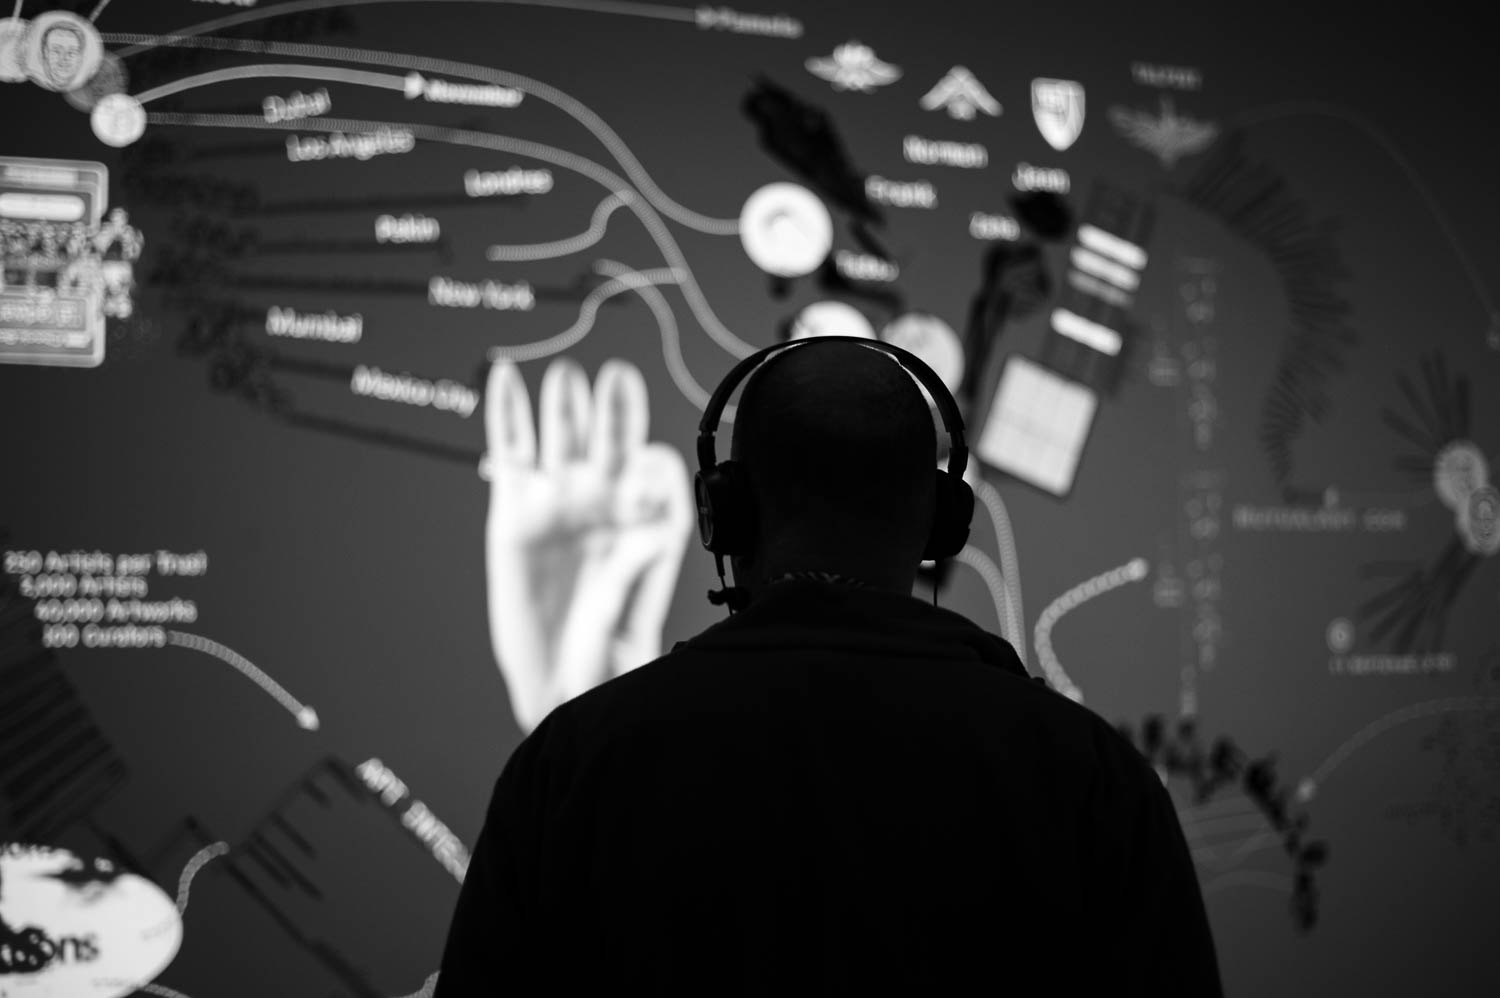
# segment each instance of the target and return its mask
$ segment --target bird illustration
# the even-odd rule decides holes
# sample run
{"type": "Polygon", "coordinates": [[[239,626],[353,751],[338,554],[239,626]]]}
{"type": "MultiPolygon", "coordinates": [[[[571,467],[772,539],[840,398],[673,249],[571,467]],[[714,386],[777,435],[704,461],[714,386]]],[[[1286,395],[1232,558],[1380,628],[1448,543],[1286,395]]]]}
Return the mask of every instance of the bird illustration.
{"type": "Polygon", "coordinates": [[[831,58],[815,58],[807,60],[806,65],[810,72],[830,82],[836,90],[854,90],[869,92],[876,88],[893,82],[901,76],[900,69],[877,58],[872,48],[855,41],[851,41],[835,48],[831,58]]]}
{"type": "Polygon", "coordinates": [[[1177,116],[1170,98],[1162,95],[1160,116],[1155,116],[1147,112],[1117,106],[1109,110],[1108,117],[1120,133],[1135,145],[1157,156],[1165,168],[1171,169],[1179,158],[1196,153],[1207,147],[1218,134],[1218,127],[1211,123],[1199,121],[1186,115],[1177,116]]]}

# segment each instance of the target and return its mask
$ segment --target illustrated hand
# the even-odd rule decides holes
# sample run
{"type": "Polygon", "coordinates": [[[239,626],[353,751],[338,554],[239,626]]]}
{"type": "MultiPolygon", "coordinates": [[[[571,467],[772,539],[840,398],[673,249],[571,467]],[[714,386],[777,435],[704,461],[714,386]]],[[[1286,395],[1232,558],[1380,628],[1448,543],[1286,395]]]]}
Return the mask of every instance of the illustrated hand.
{"type": "Polygon", "coordinates": [[[662,628],[694,520],[693,495],[682,455],[666,443],[648,443],[648,393],[641,372],[629,362],[611,358],[600,367],[592,398],[583,368],[567,358],[556,358],[543,376],[540,397],[540,440],[534,431],[528,392],[515,363],[502,359],[491,368],[484,403],[488,455],[480,470],[493,482],[486,528],[487,597],[492,645],[518,722],[528,734],[556,706],[607,679],[659,657],[662,628]]]}

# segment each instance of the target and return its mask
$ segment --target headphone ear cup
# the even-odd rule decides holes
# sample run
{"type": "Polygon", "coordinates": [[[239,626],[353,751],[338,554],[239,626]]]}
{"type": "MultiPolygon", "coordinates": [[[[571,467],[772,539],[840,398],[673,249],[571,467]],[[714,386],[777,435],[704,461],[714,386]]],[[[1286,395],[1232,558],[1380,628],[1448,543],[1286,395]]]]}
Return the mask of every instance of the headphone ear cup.
{"type": "Polygon", "coordinates": [[[937,471],[934,517],[923,558],[935,561],[953,557],[963,549],[969,536],[975,498],[971,486],[961,478],[944,471],[937,471]]]}
{"type": "Polygon", "coordinates": [[[749,553],[753,544],[753,513],[748,485],[742,464],[732,459],[717,464],[707,472],[699,471],[695,479],[695,495],[697,503],[700,539],[706,549],[718,555],[743,555],[749,553]]]}

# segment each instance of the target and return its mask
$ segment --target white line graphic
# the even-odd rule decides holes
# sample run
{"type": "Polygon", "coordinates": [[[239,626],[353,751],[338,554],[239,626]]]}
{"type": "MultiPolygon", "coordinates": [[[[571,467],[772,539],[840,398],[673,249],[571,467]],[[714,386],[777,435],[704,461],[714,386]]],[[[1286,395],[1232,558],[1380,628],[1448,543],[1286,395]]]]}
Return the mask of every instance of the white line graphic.
{"type": "Polygon", "coordinates": [[[1253,802],[1248,796],[1238,795],[1217,800],[1200,805],[1182,808],[1178,813],[1184,825],[1192,824],[1202,819],[1223,816],[1223,813],[1250,813],[1254,808],[1253,802]]]}
{"type": "Polygon", "coordinates": [[[544,340],[512,346],[498,346],[490,348],[488,355],[491,360],[508,359],[519,362],[531,361],[562,352],[586,337],[592,329],[598,308],[604,300],[645,284],[676,283],[681,277],[680,272],[667,269],[660,269],[647,272],[632,272],[627,276],[616,277],[594,289],[582,302],[577,320],[567,329],[544,340]]]}
{"type": "Polygon", "coordinates": [[[1023,665],[1028,661],[1021,581],[1017,551],[1012,527],[1008,512],[998,489],[980,476],[974,487],[975,495],[984,505],[990,516],[996,537],[1002,577],[1007,588],[1008,640],[1012,643],[1023,665]]]}
{"type": "MultiPolygon", "coordinates": [[[[1241,842],[1234,852],[1223,858],[1219,857],[1216,850],[1211,847],[1205,846],[1193,849],[1192,854],[1195,863],[1200,862],[1217,870],[1227,870],[1237,866],[1253,853],[1274,846],[1278,847],[1283,845],[1281,837],[1274,829],[1265,828],[1241,842]]],[[[1265,824],[1263,817],[1259,824],[1265,824]]]]}
{"type": "Polygon", "coordinates": [[[147,983],[139,986],[139,990],[143,991],[149,994],[155,995],[159,998],[188,998],[190,997],[181,992],[169,987],[155,983],[147,983]]]}
{"type": "Polygon", "coordinates": [[[1343,743],[1298,786],[1297,800],[1305,802],[1313,797],[1331,772],[1355,751],[1382,733],[1407,722],[1423,718],[1456,711],[1500,709],[1500,696],[1435,699],[1414,704],[1391,712],[1366,725],[1343,743]]]}
{"type": "MultiPolygon", "coordinates": [[[[521,75],[471,64],[392,53],[312,45],[295,45],[309,54],[340,61],[371,62],[387,65],[397,63],[448,75],[465,76],[513,87],[561,109],[589,130],[610,152],[651,204],[680,224],[711,235],[737,235],[739,219],[715,219],[684,207],[661,191],[623,141],[596,113],[568,94],[546,84],[521,75]]],[[[210,30],[302,10],[358,4],[343,0],[309,0],[303,3],[282,4],[211,21],[179,33],[167,35],[106,35],[106,42],[135,42],[118,54],[123,58],[162,44],[236,41],[231,39],[196,39],[192,37],[210,30]]],[[[290,51],[285,43],[249,41],[242,50],[262,52],[290,51]]],[[[695,14],[682,9],[676,12],[689,22],[695,20],[695,14]]],[[[406,0],[357,0],[361,3],[402,2],[406,0]]]]}
{"type": "Polygon", "coordinates": [[[1139,246],[1102,229],[1086,223],[1078,227],[1077,236],[1080,245],[1096,253],[1110,257],[1134,271],[1144,270],[1148,260],[1147,252],[1139,246]]]}
{"type": "MultiPolygon", "coordinates": [[[[588,176],[624,200],[645,226],[670,266],[683,272],[682,289],[690,308],[706,333],[725,350],[738,358],[747,357],[757,349],[723,326],[711,310],[674,238],[659,217],[622,178],[591,160],[542,144],[500,135],[419,124],[329,118],[305,119],[289,122],[268,122],[258,116],[156,112],[147,115],[152,124],[308,131],[308,121],[317,120],[317,130],[372,131],[383,129],[401,129],[423,139],[499,150],[543,160],[588,176]]],[[[260,43],[268,47],[277,43],[260,43]]]]}
{"type": "Polygon", "coordinates": [[[1125,564],[1089,579],[1066,591],[1045,608],[1039,617],[1035,627],[1034,640],[1038,659],[1048,681],[1054,688],[1076,702],[1084,703],[1081,691],[1064,672],[1052,646],[1051,632],[1058,619],[1071,610],[1098,595],[1131,582],[1138,582],[1147,576],[1150,568],[1146,559],[1138,557],[1125,564]]]}
{"type": "Polygon", "coordinates": [[[213,859],[228,852],[230,847],[227,842],[220,841],[211,844],[198,851],[185,865],[179,879],[176,903],[179,914],[185,914],[189,900],[192,881],[201,868],[213,859]]]}
{"type": "Polygon", "coordinates": [[[1052,326],[1055,331],[1099,352],[1112,356],[1119,354],[1124,340],[1119,333],[1108,327],[1085,318],[1063,308],[1056,308],[1051,316],[1052,326]]]}
{"type": "Polygon", "coordinates": [[[486,253],[489,261],[502,262],[528,261],[554,258],[574,254],[597,244],[605,235],[608,218],[619,208],[625,206],[626,200],[617,194],[612,194],[599,203],[593,215],[588,229],[579,235],[546,243],[507,246],[503,245],[492,245],[486,253]]]}
{"type": "Polygon", "coordinates": [[[1253,871],[1237,871],[1220,875],[1203,886],[1203,893],[1207,895],[1233,886],[1254,886],[1291,893],[1293,889],[1293,879],[1285,875],[1253,871]]]}
{"type": "Polygon", "coordinates": [[[114,993],[127,995],[142,992],[164,998],[190,998],[187,995],[170,987],[152,982],[141,982],[124,979],[94,978],[89,983],[96,988],[126,988],[130,990],[119,991],[114,993]]]}
{"type": "Polygon", "coordinates": [[[1228,125],[1241,126],[1301,115],[1331,117],[1355,126],[1382,147],[1401,170],[1416,190],[1462,266],[1476,296],[1491,322],[1500,321],[1500,312],[1497,308],[1469,255],[1464,250],[1446,215],[1442,210],[1431,190],[1405,156],[1384,131],[1364,117],[1329,103],[1296,101],[1284,103],[1246,112],[1236,116],[1228,125]]]}
{"type": "MultiPolygon", "coordinates": [[[[379,4],[407,2],[459,2],[541,7],[689,22],[695,22],[695,15],[685,8],[660,5],[619,2],[612,0],[299,0],[299,2],[282,3],[269,8],[224,16],[181,29],[178,34],[187,37],[205,34],[223,28],[232,27],[277,15],[311,11],[341,6],[365,6],[379,4]]],[[[133,51],[121,53],[122,56],[134,55],[133,51]]],[[[146,44],[141,49],[152,48],[154,44],[146,44]]]]}
{"type": "Polygon", "coordinates": [[[439,975],[439,971],[434,971],[425,980],[421,988],[417,991],[401,996],[397,998],[431,998],[434,989],[439,975]]]}
{"type": "MultiPolygon", "coordinates": [[[[639,283],[631,288],[640,296],[656,318],[661,334],[664,360],[670,376],[681,393],[701,411],[706,409],[712,393],[703,388],[691,374],[682,355],[679,333],[672,310],[660,292],[650,283],[639,283]]],[[[619,277],[637,273],[624,265],[610,260],[599,260],[594,268],[604,274],[619,277]]],[[[736,405],[725,405],[721,418],[721,424],[733,424],[736,405]]]]}
{"type": "Polygon", "coordinates": [[[239,671],[269,694],[295,717],[299,726],[306,730],[315,731],[319,726],[319,719],[313,708],[300,702],[263,671],[241,655],[226,646],[200,636],[178,631],[167,631],[167,637],[172,644],[190,648],[217,658],[239,671]]]}
{"type": "Polygon", "coordinates": [[[1002,635],[1014,648],[1016,641],[1008,625],[1013,618],[1009,608],[1010,596],[1008,588],[1000,570],[986,554],[972,545],[967,545],[955,556],[958,561],[975,569],[984,581],[992,599],[1002,635]]]}
{"type": "Polygon", "coordinates": [[[134,95],[141,105],[189,90],[226,81],[256,78],[300,78],[326,80],[401,91],[404,87],[404,77],[370,72],[306,64],[262,64],[222,69],[179,79],[134,95]]]}

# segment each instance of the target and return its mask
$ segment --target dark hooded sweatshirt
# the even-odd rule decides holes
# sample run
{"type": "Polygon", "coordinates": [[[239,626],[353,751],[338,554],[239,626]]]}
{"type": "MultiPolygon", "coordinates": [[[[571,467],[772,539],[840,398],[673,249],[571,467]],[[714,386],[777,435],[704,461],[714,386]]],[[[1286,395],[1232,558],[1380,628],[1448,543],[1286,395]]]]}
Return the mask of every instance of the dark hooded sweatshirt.
{"type": "Polygon", "coordinates": [[[1011,645],[959,615],[898,593],[801,580],[771,586],[741,612],[674,646],[670,653],[560,705],[515,749],[500,776],[459,897],[437,983],[436,998],[487,995],[1100,995],[1221,996],[1215,948],[1195,872],[1171,799],[1153,769],[1106,720],[1028,677],[1011,645]]]}

